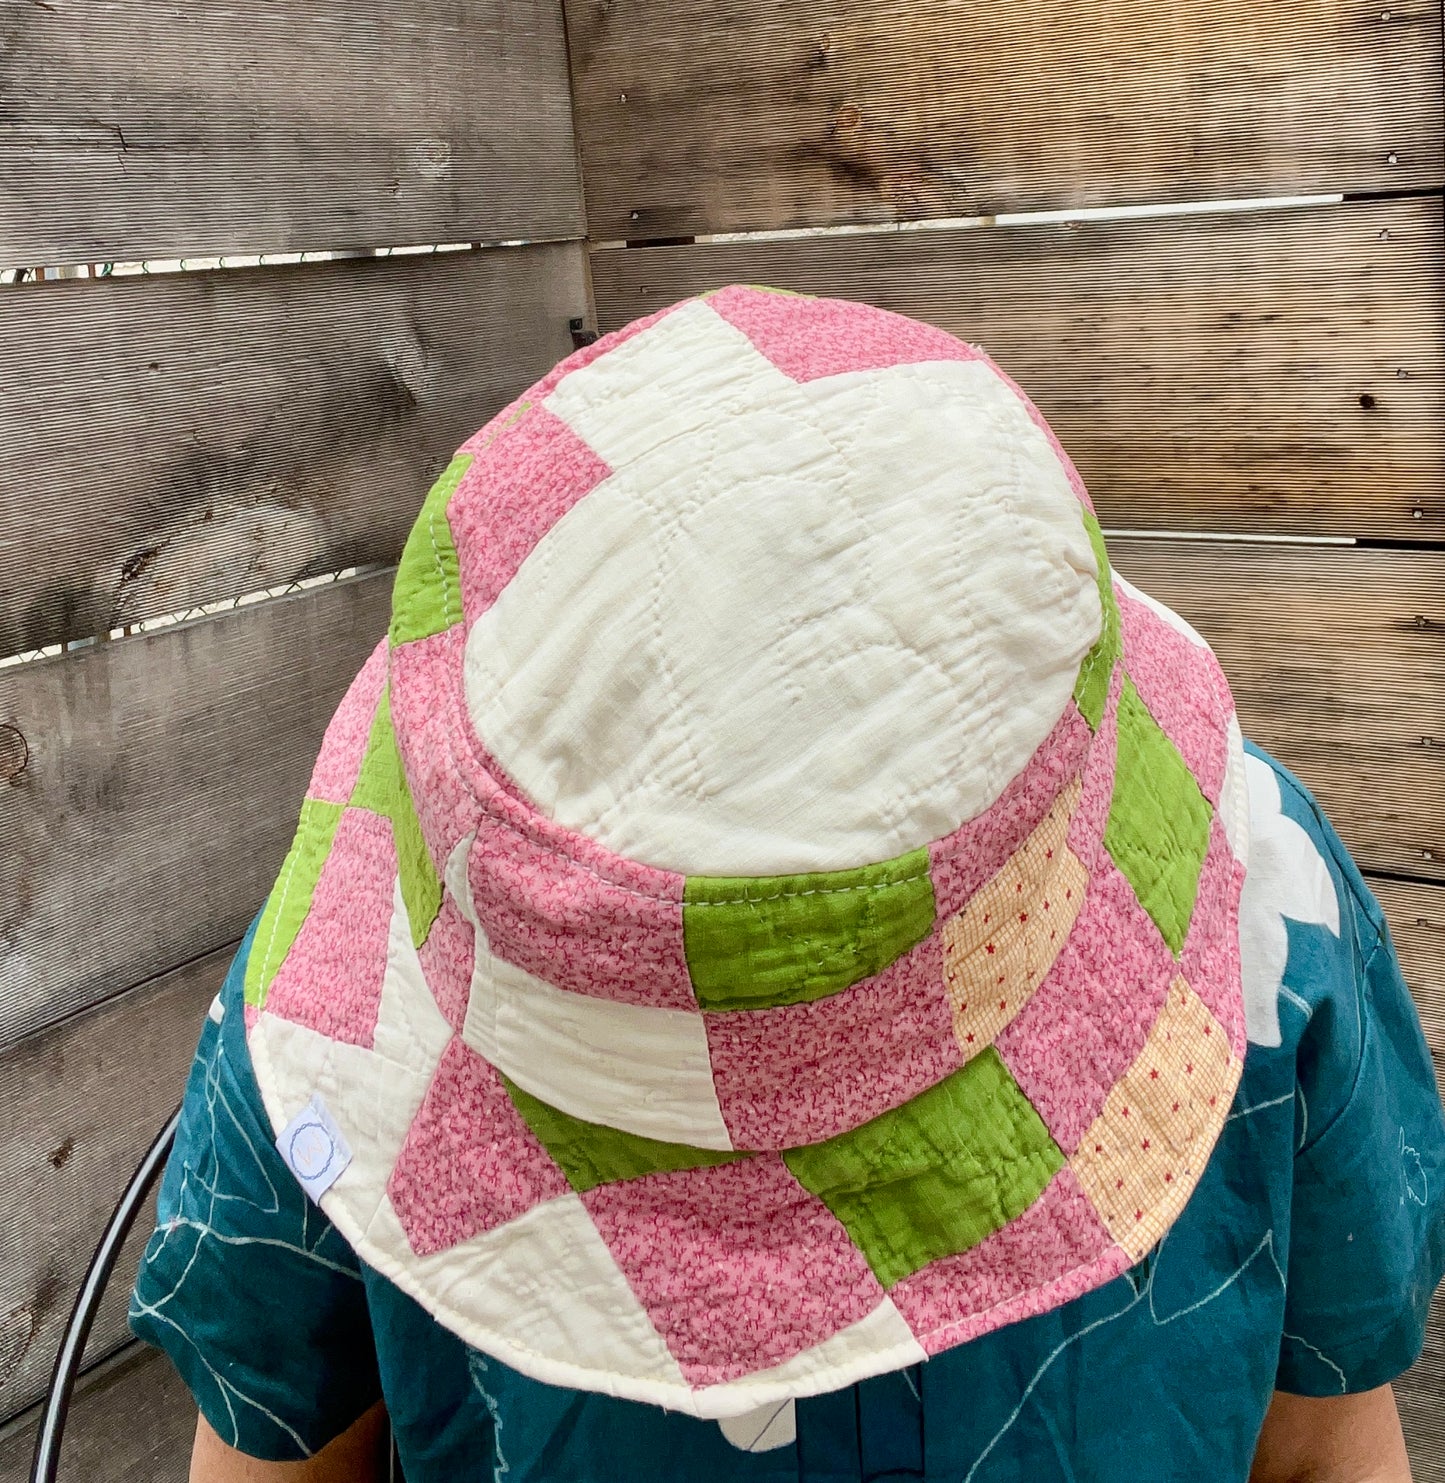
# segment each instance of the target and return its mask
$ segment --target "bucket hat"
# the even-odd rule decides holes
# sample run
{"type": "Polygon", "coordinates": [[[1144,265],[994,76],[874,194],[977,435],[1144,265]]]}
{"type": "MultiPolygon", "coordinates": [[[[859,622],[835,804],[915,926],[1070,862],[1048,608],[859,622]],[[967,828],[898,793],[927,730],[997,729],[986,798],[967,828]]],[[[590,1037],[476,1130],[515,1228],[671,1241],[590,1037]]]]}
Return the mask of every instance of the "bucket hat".
{"type": "Polygon", "coordinates": [[[661,310],[570,356],[465,444],[428,495],[397,568],[390,626],[327,728],[290,851],[255,930],[244,979],[249,1050],[282,1154],[357,1254],[467,1342],[533,1378],[721,1419],[896,1369],[1097,1288],[1143,1258],[1187,1204],[1227,1115],[1245,1052],[1237,919],[1247,832],[1241,740],[1226,679],[1198,634],[1114,573],[1080,476],[1029,399],[985,354],[938,329],[865,305],[735,286],[661,310]]]}

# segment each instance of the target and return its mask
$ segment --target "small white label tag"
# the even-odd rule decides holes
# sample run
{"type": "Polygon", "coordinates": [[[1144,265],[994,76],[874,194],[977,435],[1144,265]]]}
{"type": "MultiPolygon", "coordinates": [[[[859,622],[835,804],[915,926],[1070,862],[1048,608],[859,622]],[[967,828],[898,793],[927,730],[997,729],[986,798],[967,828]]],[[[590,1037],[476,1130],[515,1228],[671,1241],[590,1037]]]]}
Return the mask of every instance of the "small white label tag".
{"type": "Polygon", "coordinates": [[[275,1143],[286,1163],[309,1196],[315,1201],[328,1190],[352,1160],[352,1152],[319,1095],[314,1093],[310,1101],[281,1132],[275,1143]]]}

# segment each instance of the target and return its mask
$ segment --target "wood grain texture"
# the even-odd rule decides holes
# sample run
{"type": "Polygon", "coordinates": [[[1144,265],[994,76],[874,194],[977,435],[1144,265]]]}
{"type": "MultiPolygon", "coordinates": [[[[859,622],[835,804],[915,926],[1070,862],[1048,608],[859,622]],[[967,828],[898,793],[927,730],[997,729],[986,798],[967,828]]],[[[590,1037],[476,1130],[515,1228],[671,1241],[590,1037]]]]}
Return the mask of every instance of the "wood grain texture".
{"type": "MultiPolygon", "coordinates": [[[[159,1352],[135,1344],[91,1370],[79,1383],[67,1425],[58,1476],[63,1483],[186,1483],[197,1412],[178,1374],[159,1352]]],[[[30,1412],[0,1429],[0,1483],[27,1483],[38,1413],[30,1412]]]]}
{"type": "Polygon", "coordinates": [[[1445,1391],[1445,1294],[1437,1293],[1432,1303],[1423,1353],[1413,1368],[1396,1381],[1394,1387],[1413,1472],[1414,1483],[1445,1483],[1445,1412],[1440,1403],[1445,1391]]]}
{"type": "Polygon", "coordinates": [[[0,290],[0,377],[7,399],[0,453],[0,654],[12,653],[287,582],[297,575],[395,559],[427,488],[460,442],[572,348],[567,320],[587,313],[581,246],[559,245],[262,269],[44,284],[0,290]]]}
{"type": "Polygon", "coordinates": [[[1115,566],[1124,576],[1186,617],[1211,642],[1230,680],[1245,733],[1292,769],[1314,793],[1362,867],[1437,881],[1445,875],[1445,654],[1445,553],[1117,538],[1109,543],[1115,566]]]}
{"type": "MultiPolygon", "coordinates": [[[[0,1050],[0,1098],[6,1135],[0,1142],[0,1187],[8,1191],[0,1242],[0,1417],[29,1406],[43,1390],[86,1266],[127,1179],[180,1097],[207,1008],[225,976],[231,948],[207,955],[71,1019],[0,1050]]],[[[126,1306],[143,1247],[153,1227],[153,1202],[138,1218],[103,1301],[87,1349],[92,1360],[127,1341],[126,1306]]]]}
{"type": "Polygon", "coordinates": [[[1441,183],[1441,64],[1438,3],[1360,6],[1344,0],[1172,0],[1090,0],[1064,7],[1037,0],[1006,7],[879,0],[566,0],[589,219],[596,240],[641,239],[728,231],[1110,204],[1425,188],[1441,183]]]}
{"type": "Polygon", "coordinates": [[[1445,540],[1445,279],[1440,201],[1436,199],[1160,220],[856,235],[595,252],[591,264],[600,320],[609,329],[684,296],[733,282],[754,282],[866,301],[929,321],[983,346],[1031,393],[1078,464],[1105,522],[1118,527],[1310,533],[1445,540]]]}
{"type": "Polygon", "coordinates": [[[239,938],[269,890],[286,850],[326,721],[388,621],[391,576],[380,574],[327,586],[146,635],[0,671],[0,725],[19,730],[29,748],[29,762],[0,797],[0,1044],[239,938]]]}
{"type": "Polygon", "coordinates": [[[373,0],[273,0],[262,7],[138,0],[80,7],[0,0],[0,266],[442,242],[578,236],[583,231],[561,15],[551,0],[420,0],[400,8],[373,0]]]}
{"type": "Polygon", "coordinates": [[[1433,1053],[1445,1057],[1445,887],[1429,883],[1370,878],[1367,882],[1385,910],[1407,984],[1416,1003],[1433,1053]]]}

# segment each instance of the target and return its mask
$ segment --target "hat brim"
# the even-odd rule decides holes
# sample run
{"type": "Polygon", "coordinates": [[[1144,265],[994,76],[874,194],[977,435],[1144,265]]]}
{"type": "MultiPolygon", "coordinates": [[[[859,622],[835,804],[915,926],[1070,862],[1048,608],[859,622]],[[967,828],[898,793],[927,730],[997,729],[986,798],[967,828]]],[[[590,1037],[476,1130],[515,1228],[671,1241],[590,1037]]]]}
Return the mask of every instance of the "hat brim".
{"type": "MultiPolygon", "coordinates": [[[[724,1123],[669,1143],[667,1118],[619,1131],[560,1105],[609,1037],[658,1034],[657,1057],[700,1044],[703,1064],[658,1063],[657,1103],[726,1053],[727,1039],[694,1003],[635,1004],[561,989],[498,954],[478,918],[470,834],[441,862],[416,858],[421,833],[404,797],[387,784],[385,644],[361,672],[328,731],[295,844],[259,928],[247,977],[249,1045],[267,1111],[278,1130],[317,1096],[345,1137],[352,1159],[319,1202],[358,1255],[465,1341],[536,1379],[721,1419],[886,1372],[1063,1303],[1118,1276],[1157,1243],[1191,1196],[1228,1113],[1245,1051],[1237,920],[1246,846],[1242,748],[1227,689],[1210,652],[1184,623],[1116,578],[1122,645],[1092,745],[1080,752],[1078,775],[1026,832],[1040,859],[1057,841],[1082,874],[1029,875],[1048,909],[1048,880],[1079,891],[1060,941],[1041,958],[1040,935],[1025,929],[991,944],[978,935],[990,901],[1017,884],[1008,864],[981,883],[935,882],[935,926],[898,964],[817,1004],[799,1005],[765,1037],[791,1086],[811,1066],[815,1136],[789,1147],[764,1115],[752,1147],[724,1123]],[[890,1057],[909,1069],[871,1091],[882,1107],[829,1101],[831,1086],[858,1080],[826,1018],[854,1012],[939,1054],[890,1057]],[[1167,739],[1203,805],[1179,804],[1148,751],[1155,731],[1167,739]],[[1150,826],[1205,831],[1194,853],[1149,844],[1150,826]],[[977,1000],[995,958],[1004,966],[1002,1013],[977,1000]],[[521,1003],[515,1041],[496,1031],[499,997],[521,1003]]],[[[767,1082],[755,1046],[737,1070],[767,1082]]]]}

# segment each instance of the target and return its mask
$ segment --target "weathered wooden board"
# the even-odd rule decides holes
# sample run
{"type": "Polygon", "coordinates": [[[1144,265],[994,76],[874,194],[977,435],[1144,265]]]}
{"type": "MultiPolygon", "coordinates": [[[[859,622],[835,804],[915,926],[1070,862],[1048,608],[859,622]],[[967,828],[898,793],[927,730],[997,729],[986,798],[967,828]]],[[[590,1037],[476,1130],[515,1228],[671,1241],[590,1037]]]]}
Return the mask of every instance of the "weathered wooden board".
{"type": "Polygon", "coordinates": [[[1445,553],[1325,547],[1117,538],[1109,543],[1116,568],[1132,582],[1179,611],[1209,639],[1229,676],[1246,734],[1273,753],[1311,788],[1362,866],[1399,875],[1445,880],[1445,553]]]}
{"type": "Polygon", "coordinates": [[[1344,0],[1173,0],[1089,0],[1063,7],[1040,0],[1005,7],[854,0],[566,0],[590,226],[596,240],[656,238],[724,231],[1109,204],[1424,188],[1441,181],[1441,52],[1438,3],[1353,5],[1344,0]]]}
{"type": "Polygon", "coordinates": [[[1423,1026],[1434,1054],[1445,1057],[1445,887],[1429,883],[1370,878],[1368,882],[1386,912],[1406,981],[1420,1011],[1423,1026]]]}
{"type": "MultiPolygon", "coordinates": [[[[0,1240],[0,1415],[12,1414],[30,1404],[42,1391],[90,1256],[131,1172],[178,1101],[206,1011],[227,970],[230,948],[197,959],[111,1001],[0,1050],[0,1187],[10,1192],[0,1240]]],[[[128,1247],[119,1260],[88,1344],[91,1357],[103,1355],[125,1341],[127,1296],[154,1219],[149,1209],[137,1219],[128,1247]]]]}
{"type": "Polygon", "coordinates": [[[379,573],[57,658],[0,670],[0,726],[18,730],[30,752],[24,768],[0,796],[0,1044],[239,938],[266,895],[284,856],[324,726],[349,681],[386,628],[391,578],[379,573]]]}
{"type": "Polygon", "coordinates": [[[0,290],[0,381],[7,397],[0,448],[0,655],[287,582],[296,575],[394,559],[432,478],[462,440],[572,348],[567,321],[587,311],[581,246],[558,245],[261,269],[44,284],[0,290]]]}
{"type": "Polygon", "coordinates": [[[929,321],[985,346],[1034,396],[1082,470],[1106,523],[1121,527],[1445,538],[1445,262],[1440,201],[1432,199],[1160,220],[856,235],[595,252],[592,271],[601,322],[608,329],[689,294],[735,282],[756,282],[868,301],[929,321]]]}
{"type": "Polygon", "coordinates": [[[1445,1483],[1445,1414],[1440,1401],[1445,1392],[1445,1295],[1437,1294],[1432,1304],[1424,1351],[1416,1365],[1395,1383],[1395,1391],[1412,1467],[1414,1483],[1445,1483]]]}
{"type": "Polygon", "coordinates": [[[275,0],[263,6],[136,0],[85,6],[0,0],[0,266],[421,243],[577,236],[583,231],[561,14],[549,0],[417,0],[400,7],[377,0],[275,0]]]}
{"type": "MultiPolygon", "coordinates": [[[[136,1344],[93,1369],[78,1384],[64,1439],[59,1476],[61,1483],[186,1483],[197,1413],[177,1373],[159,1352],[136,1344]]],[[[0,1483],[27,1483],[39,1413],[30,1412],[0,1429],[0,1483]]]]}

